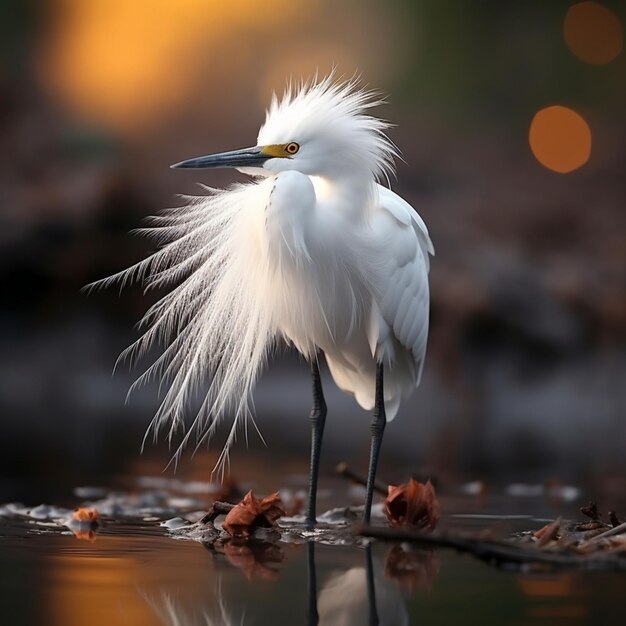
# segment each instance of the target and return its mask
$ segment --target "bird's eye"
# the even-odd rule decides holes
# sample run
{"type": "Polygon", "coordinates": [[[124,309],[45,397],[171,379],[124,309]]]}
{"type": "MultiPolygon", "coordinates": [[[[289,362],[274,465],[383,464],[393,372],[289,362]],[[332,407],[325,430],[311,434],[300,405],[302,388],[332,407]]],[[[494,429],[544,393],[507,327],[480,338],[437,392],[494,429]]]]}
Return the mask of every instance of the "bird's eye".
{"type": "Polygon", "coordinates": [[[300,147],[298,143],[294,142],[290,142],[292,143],[287,144],[285,148],[286,152],[291,155],[292,155],[296,154],[299,150],[300,147]]]}

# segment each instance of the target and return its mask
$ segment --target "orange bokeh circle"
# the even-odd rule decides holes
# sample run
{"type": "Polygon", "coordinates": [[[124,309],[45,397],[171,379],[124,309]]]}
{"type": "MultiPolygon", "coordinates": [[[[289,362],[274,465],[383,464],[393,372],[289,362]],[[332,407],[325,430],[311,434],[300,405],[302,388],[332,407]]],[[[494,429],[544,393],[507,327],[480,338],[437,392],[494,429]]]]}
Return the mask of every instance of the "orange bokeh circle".
{"type": "Polygon", "coordinates": [[[572,5],[568,10],[565,17],[563,31],[565,42],[572,53],[581,60],[593,65],[605,65],[619,55],[623,46],[623,27],[619,18],[612,10],[596,2],[586,1],[572,5]]]}
{"type": "Polygon", "coordinates": [[[569,108],[558,105],[553,105],[539,110],[535,115],[531,123],[529,133],[529,141],[532,152],[538,161],[547,168],[560,173],[568,173],[577,169],[586,163],[590,158],[592,138],[591,131],[587,123],[581,115],[569,108]]]}

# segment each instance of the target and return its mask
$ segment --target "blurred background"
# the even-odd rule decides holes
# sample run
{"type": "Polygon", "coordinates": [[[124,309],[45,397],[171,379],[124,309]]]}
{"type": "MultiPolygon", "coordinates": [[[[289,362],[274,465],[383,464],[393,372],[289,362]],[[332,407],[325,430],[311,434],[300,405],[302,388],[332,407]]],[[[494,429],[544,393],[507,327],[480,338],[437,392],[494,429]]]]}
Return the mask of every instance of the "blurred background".
{"type": "MultiPolygon", "coordinates": [[[[429,226],[436,250],[431,272],[432,324],[423,383],[386,432],[380,476],[408,471],[456,480],[576,481],[592,485],[618,484],[626,463],[625,321],[626,247],[626,56],[623,50],[624,2],[529,1],[520,3],[413,0],[366,1],[296,0],[151,0],[13,0],[0,3],[0,272],[2,283],[0,323],[0,501],[49,497],[59,485],[107,481],[122,474],[159,473],[172,455],[165,445],[149,445],[140,456],[141,437],[157,405],[156,389],[148,387],[124,404],[126,392],[135,375],[122,367],[112,376],[116,355],[136,337],[134,325],[154,298],[138,289],[81,294],[81,286],[126,267],[149,253],[152,244],[128,234],[143,218],[180,202],[175,194],[199,192],[198,181],[219,187],[244,178],[238,172],[172,172],[167,165],[188,157],[253,144],[273,90],[281,91],[287,79],[327,73],[333,66],[348,77],[360,72],[365,83],[388,94],[388,105],[376,113],[397,124],[390,134],[404,155],[393,188],[415,206],[429,226]]],[[[251,479],[271,464],[274,470],[304,472],[308,464],[310,390],[307,366],[291,353],[278,354],[260,381],[255,398],[257,421],[269,448],[251,433],[248,449],[242,438],[232,454],[233,474],[251,479]]],[[[327,475],[340,458],[366,470],[370,418],[325,378],[329,411],[323,465],[327,475]]],[[[177,472],[207,478],[223,441],[218,437],[209,451],[185,456],[177,472]]]]}

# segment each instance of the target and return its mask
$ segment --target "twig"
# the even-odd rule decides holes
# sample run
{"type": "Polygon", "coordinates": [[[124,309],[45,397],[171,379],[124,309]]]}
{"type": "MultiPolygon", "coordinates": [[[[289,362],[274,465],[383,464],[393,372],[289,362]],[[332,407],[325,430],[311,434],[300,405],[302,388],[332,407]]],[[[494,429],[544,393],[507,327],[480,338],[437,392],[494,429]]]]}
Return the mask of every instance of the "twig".
{"type": "Polygon", "coordinates": [[[203,524],[213,523],[216,518],[220,515],[229,513],[233,509],[235,505],[227,502],[215,501],[207,513],[201,518],[200,523],[203,524]]]}
{"type": "Polygon", "coordinates": [[[626,559],[619,557],[606,555],[590,557],[545,551],[530,547],[528,548],[508,543],[492,541],[486,541],[468,536],[461,536],[429,534],[406,530],[364,525],[356,525],[353,530],[353,534],[390,541],[402,541],[424,546],[447,548],[471,554],[482,560],[497,564],[513,563],[520,564],[527,564],[533,562],[550,564],[556,566],[587,566],[598,567],[599,563],[617,569],[626,569],[626,559]]]}
{"type": "Polygon", "coordinates": [[[626,532],[626,521],[600,534],[595,536],[587,541],[587,545],[612,536],[622,534],[626,532]]]}
{"type": "MultiPolygon", "coordinates": [[[[367,480],[362,476],[356,473],[351,469],[349,467],[346,462],[342,462],[337,465],[336,470],[338,475],[363,486],[367,486],[367,480]]],[[[374,490],[385,497],[388,494],[386,486],[377,481],[374,484],[374,490]]]]}

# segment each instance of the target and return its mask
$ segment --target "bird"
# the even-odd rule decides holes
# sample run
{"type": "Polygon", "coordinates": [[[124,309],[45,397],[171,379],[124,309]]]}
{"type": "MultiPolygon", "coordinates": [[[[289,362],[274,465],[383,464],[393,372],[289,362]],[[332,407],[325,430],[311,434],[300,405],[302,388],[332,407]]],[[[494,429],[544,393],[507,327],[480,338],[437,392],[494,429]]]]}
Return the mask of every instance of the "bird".
{"type": "Polygon", "coordinates": [[[134,362],[159,345],[161,352],[129,389],[156,378],[164,395],[147,431],[157,438],[164,428],[170,441],[182,430],[183,434],[175,458],[194,437],[198,447],[211,437],[226,415],[233,421],[215,469],[224,470],[231,447],[242,424],[247,436],[249,420],[256,428],[251,407],[253,387],[270,353],[282,342],[294,348],[309,362],[312,376],[311,459],[305,522],[311,527],[316,525],[316,498],[323,433],[328,412],[320,375],[320,362],[324,357],[335,384],[372,415],[370,455],[363,520],[370,521],[375,477],[385,426],[397,413],[401,401],[418,386],[424,365],[429,323],[429,256],[435,253],[427,227],[413,207],[389,188],[399,150],[386,134],[392,124],[371,114],[371,109],[386,103],[380,93],[364,86],[358,77],[345,79],[332,72],[325,77],[288,83],[281,97],[274,93],[254,146],[185,160],[170,166],[175,169],[235,168],[249,177],[222,190],[202,185],[202,195],[186,197],[184,206],[166,210],[148,219],[148,226],[137,231],[156,240],[159,249],[134,265],[95,284],[102,286],[140,281],[146,289],[170,288],[146,313],[139,324],[143,334],[119,356],[134,362]],[[186,406],[200,398],[189,425],[185,426],[186,406]]]}

